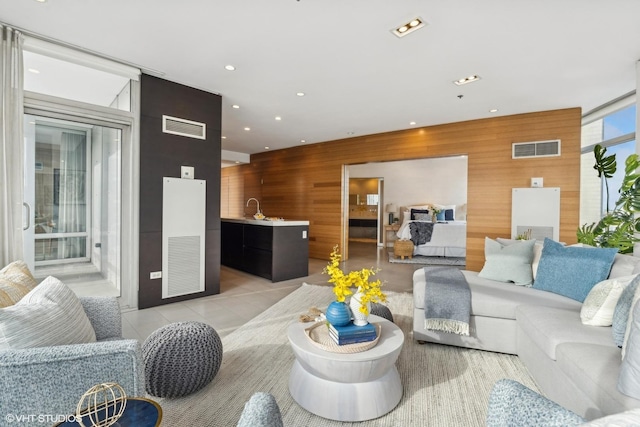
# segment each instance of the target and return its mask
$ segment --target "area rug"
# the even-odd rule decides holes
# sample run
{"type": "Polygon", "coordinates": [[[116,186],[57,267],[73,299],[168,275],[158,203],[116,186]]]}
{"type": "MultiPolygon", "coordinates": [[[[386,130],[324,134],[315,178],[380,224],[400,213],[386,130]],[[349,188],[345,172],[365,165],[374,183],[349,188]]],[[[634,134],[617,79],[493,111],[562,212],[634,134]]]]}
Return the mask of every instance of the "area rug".
{"type": "Polygon", "coordinates": [[[401,257],[396,258],[393,251],[389,251],[389,262],[392,263],[418,264],[429,265],[441,265],[464,266],[466,265],[466,257],[450,257],[428,256],[415,255],[411,258],[405,257],[404,259],[400,258],[401,257]]]}
{"type": "Polygon", "coordinates": [[[412,295],[388,292],[388,304],[396,323],[405,333],[405,342],[397,363],[403,385],[404,393],[399,405],[388,414],[373,420],[355,423],[331,421],[312,414],[303,409],[289,396],[288,377],[294,358],[285,333],[290,323],[298,321],[299,316],[313,306],[324,309],[333,298],[331,287],[303,284],[301,287],[232,333],[222,338],[224,350],[222,366],[213,381],[201,391],[186,397],[174,399],[157,399],[163,410],[163,426],[236,426],[245,403],[255,391],[264,391],[273,394],[278,402],[285,426],[309,426],[313,427],[352,426],[368,427],[377,426],[484,426],[490,389],[499,378],[512,378],[537,391],[537,387],[521,362],[514,356],[434,344],[421,345],[412,339],[412,295]]]}

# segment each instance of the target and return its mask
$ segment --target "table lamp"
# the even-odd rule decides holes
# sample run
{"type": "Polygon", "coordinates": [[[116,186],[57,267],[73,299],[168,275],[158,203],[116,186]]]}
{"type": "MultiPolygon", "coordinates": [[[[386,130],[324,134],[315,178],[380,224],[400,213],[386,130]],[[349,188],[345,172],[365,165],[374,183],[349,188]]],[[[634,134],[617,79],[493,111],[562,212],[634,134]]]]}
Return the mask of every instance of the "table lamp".
{"type": "Polygon", "coordinates": [[[390,203],[386,205],[386,212],[389,213],[389,225],[392,225],[393,223],[394,218],[394,214],[397,210],[397,209],[394,203],[390,203]]]}

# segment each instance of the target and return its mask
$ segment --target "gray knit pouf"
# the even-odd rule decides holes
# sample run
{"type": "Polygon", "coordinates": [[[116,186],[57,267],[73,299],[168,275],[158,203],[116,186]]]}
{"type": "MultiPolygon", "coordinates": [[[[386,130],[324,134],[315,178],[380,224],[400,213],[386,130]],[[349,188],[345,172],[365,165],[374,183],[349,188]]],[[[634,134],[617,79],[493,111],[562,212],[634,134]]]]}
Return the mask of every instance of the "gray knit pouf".
{"type": "Polygon", "coordinates": [[[376,303],[372,303],[371,306],[370,314],[385,318],[391,322],[394,322],[392,313],[388,307],[382,304],[376,303]]]}
{"type": "Polygon", "coordinates": [[[159,397],[180,397],[196,392],[208,384],[216,375],[221,365],[223,354],[223,349],[221,340],[215,329],[208,324],[192,321],[173,323],[160,328],[152,333],[145,341],[142,346],[142,350],[145,367],[146,390],[149,394],[159,397]]]}

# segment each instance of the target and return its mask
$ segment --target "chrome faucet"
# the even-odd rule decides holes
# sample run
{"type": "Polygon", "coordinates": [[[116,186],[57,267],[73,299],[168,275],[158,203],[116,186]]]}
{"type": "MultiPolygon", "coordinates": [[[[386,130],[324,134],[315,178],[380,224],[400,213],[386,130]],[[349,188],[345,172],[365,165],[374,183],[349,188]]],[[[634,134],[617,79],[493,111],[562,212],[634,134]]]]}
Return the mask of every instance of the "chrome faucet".
{"type": "Polygon", "coordinates": [[[246,204],[247,208],[248,207],[251,200],[254,200],[257,204],[257,210],[256,214],[260,214],[261,213],[260,209],[259,202],[258,200],[254,198],[249,198],[246,204]]]}

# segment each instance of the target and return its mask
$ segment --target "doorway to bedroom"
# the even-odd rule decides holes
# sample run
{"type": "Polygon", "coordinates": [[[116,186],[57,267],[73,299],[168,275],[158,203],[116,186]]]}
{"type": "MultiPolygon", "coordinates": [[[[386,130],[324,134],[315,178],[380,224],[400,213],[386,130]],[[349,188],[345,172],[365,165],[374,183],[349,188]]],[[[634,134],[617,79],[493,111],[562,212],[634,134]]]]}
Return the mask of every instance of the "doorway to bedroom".
{"type": "Polygon", "coordinates": [[[379,178],[354,178],[349,180],[349,217],[348,236],[350,242],[359,242],[373,245],[377,245],[380,240],[379,226],[380,212],[379,208],[383,189],[383,180],[379,178]]]}
{"type": "MultiPolygon", "coordinates": [[[[393,251],[393,245],[403,224],[410,220],[410,207],[430,205],[456,206],[455,221],[466,222],[466,210],[468,181],[468,159],[466,155],[368,163],[344,166],[343,183],[345,198],[343,202],[343,236],[342,243],[343,253],[349,258],[349,243],[357,244],[359,251],[383,252],[383,258],[387,260],[386,253],[393,251]],[[358,241],[351,239],[349,226],[353,196],[351,195],[352,181],[375,180],[379,182],[376,241],[364,246],[358,241]]],[[[466,227],[461,236],[462,244],[466,244],[466,227]]]]}

